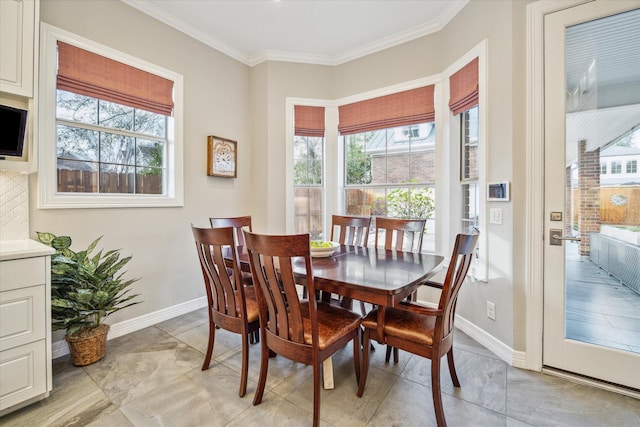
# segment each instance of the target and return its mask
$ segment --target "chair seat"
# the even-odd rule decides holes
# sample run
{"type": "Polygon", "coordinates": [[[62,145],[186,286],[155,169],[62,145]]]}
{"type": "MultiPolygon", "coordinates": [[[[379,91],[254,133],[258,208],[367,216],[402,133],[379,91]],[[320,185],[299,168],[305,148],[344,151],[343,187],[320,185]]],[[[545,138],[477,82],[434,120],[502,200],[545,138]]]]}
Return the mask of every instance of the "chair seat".
{"type": "MultiPolygon", "coordinates": [[[[245,287],[245,300],[247,316],[247,323],[251,323],[258,320],[259,316],[259,308],[255,291],[253,287],[245,287]]],[[[240,312],[240,298],[238,297],[235,299],[236,303],[236,309],[240,312]]],[[[236,295],[238,292],[236,290],[236,295]]]]}
{"type": "MultiPolygon", "coordinates": [[[[318,331],[319,347],[321,350],[328,347],[349,332],[359,327],[361,316],[349,310],[323,302],[317,302],[318,331]]],[[[311,330],[311,323],[309,317],[309,301],[302,301],[300,305],[303,321],[305,344],[312,345],[311,330]]]]}
{"type": "MultiPolygon", "coordinates": [[[[430,346],[433,345],[433,336],[436,320],[436,316],[428,316],[422,315],[406,310],[389,307],[385,309],[384,328],[384,335],[391,336],[413,342],[430,346]]],[[[373,309],[362,321],[362,326],[375,331],[378,323],[378,309],[373,309]]]]}

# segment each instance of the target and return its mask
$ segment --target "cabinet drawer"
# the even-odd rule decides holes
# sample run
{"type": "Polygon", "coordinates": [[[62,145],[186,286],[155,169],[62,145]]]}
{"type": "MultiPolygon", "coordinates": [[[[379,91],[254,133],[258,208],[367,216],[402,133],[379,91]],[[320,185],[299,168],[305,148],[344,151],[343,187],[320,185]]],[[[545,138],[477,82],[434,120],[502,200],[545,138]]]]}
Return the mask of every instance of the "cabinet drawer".
{"type": "Polygon", "coordinates": [[[48,392],[46,382],[47,374],[46,351],[45,340],[41,340],[36,342],[4,351],[0,352],[0,411],[26,400],[48,392]]]}
{"type": "Polygon", "coordinates": [[[45,286],[41,285],[32,287],[0,292],[0,351],[6,350],[14,347],[45,338],[47,325],[46,316],[47,309],[46,302],[45,286]]]}
{"type": "Polygon", "coordinates": [[[41,285],[45,284],[46,274],[46,257],[34,257],[21,259],[9,260],[0,262],[0,291],[4,291],[37,285],[41,285]]]}

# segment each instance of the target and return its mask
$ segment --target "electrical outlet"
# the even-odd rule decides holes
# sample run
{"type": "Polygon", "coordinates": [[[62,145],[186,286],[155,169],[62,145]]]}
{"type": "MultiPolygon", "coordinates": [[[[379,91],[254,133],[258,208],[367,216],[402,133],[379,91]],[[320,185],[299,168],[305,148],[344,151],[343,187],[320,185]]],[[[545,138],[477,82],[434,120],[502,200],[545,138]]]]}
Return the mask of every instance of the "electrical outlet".
{"type": "Polygon", "coordinates": [[[493,320],[497,319],[496,318],[496,310],[495,303],[488,301],[487,300],[486,307],[487,317],[493,320]]]}

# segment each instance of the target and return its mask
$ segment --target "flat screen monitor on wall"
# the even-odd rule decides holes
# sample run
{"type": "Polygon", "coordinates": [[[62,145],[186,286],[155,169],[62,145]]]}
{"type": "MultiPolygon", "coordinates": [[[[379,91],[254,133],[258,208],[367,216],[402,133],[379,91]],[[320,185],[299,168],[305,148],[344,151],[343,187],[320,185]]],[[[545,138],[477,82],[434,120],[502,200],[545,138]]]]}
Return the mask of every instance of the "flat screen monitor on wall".
{"type": "Polygon", "coordinates": [[[5,157],[22,157],[23,153],[26,130],[27,122],[27,116],[28,112],[25,110],[4,105],[0,105],[0,158],[5,157]]]}

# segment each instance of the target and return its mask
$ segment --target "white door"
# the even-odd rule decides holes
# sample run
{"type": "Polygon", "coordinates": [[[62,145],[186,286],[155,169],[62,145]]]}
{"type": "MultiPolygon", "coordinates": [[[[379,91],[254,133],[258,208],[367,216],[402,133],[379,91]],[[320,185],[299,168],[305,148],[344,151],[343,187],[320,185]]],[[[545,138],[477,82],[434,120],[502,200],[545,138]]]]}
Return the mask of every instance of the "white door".
{"type": "Polygon", "coordinates": [[[640,280],[640,198],[640,186],[631,183],[640,183],[640,44],[640,1],[602,1],[588,3],[546,15],[544,52],[545,70],[545,153],[544,320],[543,365],[634,388],[640,390],[640,295],[633,288],[640,280]]]}

